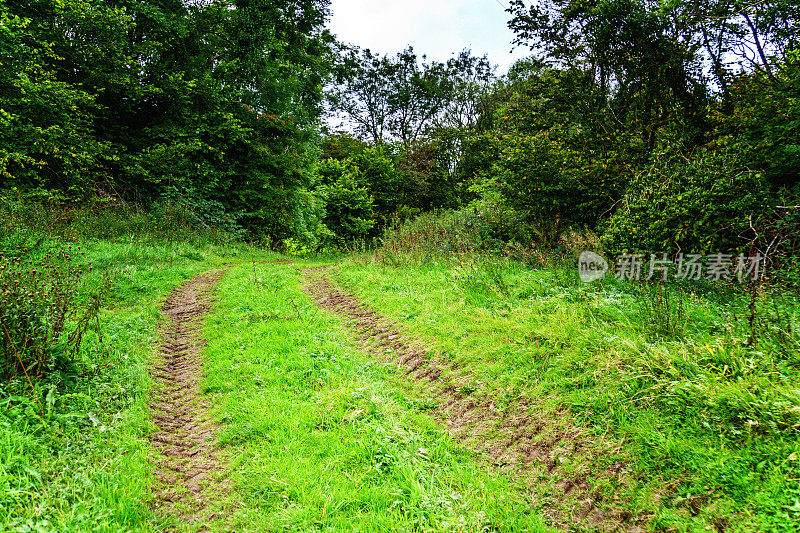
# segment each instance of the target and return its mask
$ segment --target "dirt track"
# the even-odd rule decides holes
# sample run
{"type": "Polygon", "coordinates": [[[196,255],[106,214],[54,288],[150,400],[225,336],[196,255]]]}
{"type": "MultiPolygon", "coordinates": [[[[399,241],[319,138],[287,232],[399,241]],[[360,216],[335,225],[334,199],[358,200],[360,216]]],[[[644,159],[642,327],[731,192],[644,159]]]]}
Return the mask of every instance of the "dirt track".
{"type": "MultiPolygon", "coordinates": [[[[338,287],[323,269],[304,270],[306,290],[319,307],[335,312],[345,318],[358,346],[368,353],[400,368],[436,400],[435,415],[452,436],[476,451],[497,470],[531,488],[537,487],[533,504],[537,511],[549,517],[550,525],[563,528],[586,527],[594,530],[640,532],[646,517],[629,515],[596,486],[599,479],[605,485],[624,486],[627,481],[625,464],[606,460],[600,447],[577,428],[568,425],[569,417],[547,410],[537,398],[517,397],[498,407],[494,399],[475,390],[476,379],[467,369],[431,356],[425,344],[404,333],[390,320],[367,308],[354,296],[338,287]],[[572,455],[589,458],[582,463],[563,468],[564,458],[572,455]]],[[[206,414],[207,408],[197,387],[202,375],[201,351],[204,345],[199,329],[212,303],[212,291],[225,271],[213,271],[193,278],[171,293],[162,307],[160,360],[150,368],[154,386],[151,408],[157,429],[149,438],[160,452],[157,474],[163,489],[156,494],[156,511],[190,521],[209,519],[207,508],[212,478],[220,471],[214,448],[214,429],[206,414]]]]}
{"type": "Polygon", "coordinates": [[[547,497],[533,502],[538,510],[548,516],[552,526],[567,528],[581,526],[603,531],[644,532],[645,517],[633,517],[613,501],[607,502],[604,494],[589,478],[615,486],[622,486],[627,482],[625,464],[607,460],[597,446],[578,429],[564,424],[569,417],[544,409],[539,399],[519,397],[498,408],[493,398],[472,394],[472,386],[476,381],[469,371],[431,356],[424,345],[401,332],[392,321],[367,308],[353,295],[337,286],[323,268],[303,271],[306,290],[319,307],[335,312],[345,318],[359,348],[402,369],[437,399],[436,416],[452,436],[475,450],[498,470],[530,487],[545,485],[547,497]],[[564,457],[579,452],[590,460],[569,471],[561,467],[564,457]]]}
{"type": "Polygon", "coordinates": [[[151,443],[160,451],[156,472],[163,489],[156,493],[156,510],[161,514],[170,514],[189,521],[211,518],[203,515],[207,505],[206,494],[211,475],[219,469],[214,448],[214,429],[206,415],[207,406],[198,390],[203,365],[200,356],[204,343],[199,330],[212,302],[212,291],[225,271],[218,270],[196,276],[170,293],[162,308],[163,320],[159,330],[161,336],[159,354],[161,360],[151,367],[150,372],[154,385],[151,403],[153,421],[158,429],[150,435],[151,443]]]}

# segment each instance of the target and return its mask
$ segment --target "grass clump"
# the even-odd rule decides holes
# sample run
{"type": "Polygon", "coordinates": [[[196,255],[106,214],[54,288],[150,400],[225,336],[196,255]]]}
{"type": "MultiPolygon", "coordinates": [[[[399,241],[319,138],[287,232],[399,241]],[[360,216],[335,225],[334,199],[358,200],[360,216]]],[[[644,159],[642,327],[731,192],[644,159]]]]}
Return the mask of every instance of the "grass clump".
{"type": "Polygon", "coordinates": [[[641,306],[642,310],[642,322],[645,332],[656,338],[673,339],[682,336],[686,320],[686,316],[683,290],[664,283],[646,284],[642,290],[641,306]]]}

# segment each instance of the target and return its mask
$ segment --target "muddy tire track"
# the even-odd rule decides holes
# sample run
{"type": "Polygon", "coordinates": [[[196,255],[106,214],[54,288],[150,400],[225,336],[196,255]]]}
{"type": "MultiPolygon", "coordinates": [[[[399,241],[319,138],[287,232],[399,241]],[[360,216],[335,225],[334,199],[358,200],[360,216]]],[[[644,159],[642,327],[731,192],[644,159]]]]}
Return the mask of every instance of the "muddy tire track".
{"type": "Polygon", "coordinates": [[[627,468],[623,462],[612,460],[603,448],[570,423],[569,413],[547,410],[540,399],[520,396],[506,402],[476,391],[476,380],[469,370],[431,355],[423,343],[402,332],[393,321],[366,307],[353,295],[339,287],[323,268],[303,270],[305,290],[320,308],[329,310],[345,318],[358,348],[401,369],[436,400],[435,415],[453,437],[476,451],[499,471],[531,488],[532,493],[546,494],[533,505],[549,519],[551,526],[567,529],[581,527],[604,531],[642,532],[646,530],[647,516],[634,516],[624,508],[621,500],[606,501],[609,491],[601,489],[600,485],[623,488],[628,484],[627,468]],[[590,458],[584,463],[563,468],[564,458],[574,454],[590,458]]]}
{"type": "Polygon", "coordinates": [[[211,308],[214,288],[224,273],[224,269],[197,275],[171,292],[162,306],[162,320],[159,330],[160,337],[159,358],[149,369],[154,384],[150,405],[153,423],[158,427],[148,438],[160,454],[156,459],[156,472],[160,485],[155,494],[155,509],[159,514],[176,516],[184,520],[193,521],[215,518],[204,515],[209,495],[219,491],[211,490],[212,475],[220,471],[214,447],[215,429],[207,413],[208,404],[198,389],[203,367],[201,352],[205,344],[200,331],[205,316],[211,308]]]}

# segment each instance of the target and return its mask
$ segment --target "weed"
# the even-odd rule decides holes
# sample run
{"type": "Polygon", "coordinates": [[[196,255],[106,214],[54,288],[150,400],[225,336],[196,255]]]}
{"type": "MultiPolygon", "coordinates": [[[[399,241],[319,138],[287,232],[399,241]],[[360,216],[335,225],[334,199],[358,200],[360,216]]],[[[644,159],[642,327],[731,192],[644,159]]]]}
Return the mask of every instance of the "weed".
{"type": "Polygon", "coordinates": [[[89,327],[94,327],[99,334],[100,329],[99,314],[102,302],[103,289],[86,294],[81,289],[85,276],[92,270],[91,261],[74,264],[73,254],[85,259],[85,252],[70,247],[66,250],[49,253],[35,264],[32,260],[25,261],[17,257],[8,257],[0,252],[0,375],[5,381],[24,375],[32,387],[31,379],[40,379],[44,372],[56,365],[71,365],[79,355],[84,335],[89,327]]]}
{"type": "Polygon", "coordinates": [[[683,333],[686,322],[686,316],[684,300],[684,296],[680,288],[674,287],[664,283],[646,284],[642,289],[641,302],[642,322],[645,333],[655,337],[662,337],[672,339],[680,337],[683,333]]]}

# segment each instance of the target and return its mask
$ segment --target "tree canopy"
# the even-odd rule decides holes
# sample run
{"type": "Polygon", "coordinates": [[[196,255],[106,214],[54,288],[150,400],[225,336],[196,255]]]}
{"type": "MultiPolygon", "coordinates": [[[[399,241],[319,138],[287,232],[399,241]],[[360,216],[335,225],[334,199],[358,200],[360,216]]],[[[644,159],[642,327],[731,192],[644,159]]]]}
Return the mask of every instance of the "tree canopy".
{"type": "Polygon", "coordinates": [[[797,205],[800,164],[799,2],[793,1],[700,0],[693,2],[634,0],[571,1],[561,0],[510,1],[508,12],[515,45],[529,48],[531,55],[497,77],[489,59],[464,50],[443,61],[430,60],[410,47],[392,55],[336,41],[327,29],[328,0],[208,0],[196,3],[173,0],[0,0],[0,192],[59,201],[112,198],[144,204],[174,201],[191,209],[199,223],[244,228],[250,236],[275,245],[291,238],[313,248],[375,237],[396,221],[433,208],[491,207],[511,212],[527,245],[552,244],[566,227],[582,227],[602,235],[605,245],[625,250],[650,246],[709,247],[709,234],[723,247],[740,250],[768,234],[790,235],[778,205],[797,205]],[[692,205],[672,211],[663,207],[678,200],[692,205]]]}

